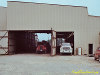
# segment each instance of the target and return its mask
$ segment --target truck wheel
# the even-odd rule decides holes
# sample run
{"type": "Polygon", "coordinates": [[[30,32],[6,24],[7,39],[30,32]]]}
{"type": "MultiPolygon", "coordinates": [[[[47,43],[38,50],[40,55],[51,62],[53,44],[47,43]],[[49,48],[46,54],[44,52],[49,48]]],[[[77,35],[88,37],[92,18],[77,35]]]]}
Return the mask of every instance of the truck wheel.
{"type": "Polygon", "coordinates": [[[45,53],[46,55],[46,50],[45,53]]]}
{"type": "Polygon", "coordinates": [[[71,55],[72,57],[72,52],[71,55]]]}
{"type": "Polygon", "coordinates": [[[94,56],[94,60],[97,60],[96,56],[95,58],[94,56]]]}
{"type": "Polygon", "coordinates": [[[94,53],[94,60],[98,60],[97,59],[95,55],[94,53]]]}
{"type": "Polygon", "coordinates": [[[38,54],[38,52],[36,50],[36,54],[38,54]]]}
{"type": "Polygon", "coordinates": [[[99,57],[99,64],[100,62],[100,55],[99,57]]]}

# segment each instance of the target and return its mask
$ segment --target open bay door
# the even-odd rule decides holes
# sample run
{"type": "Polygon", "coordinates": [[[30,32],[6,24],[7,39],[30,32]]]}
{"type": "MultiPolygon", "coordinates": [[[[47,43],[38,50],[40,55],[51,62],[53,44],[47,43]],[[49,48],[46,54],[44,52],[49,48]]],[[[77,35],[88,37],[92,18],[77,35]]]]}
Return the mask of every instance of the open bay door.
{"type": "Polygon", "coordinates": [[[52,30],[51,39],[51,56],[57,55],[56,54],[56,31],[52,30]]]}

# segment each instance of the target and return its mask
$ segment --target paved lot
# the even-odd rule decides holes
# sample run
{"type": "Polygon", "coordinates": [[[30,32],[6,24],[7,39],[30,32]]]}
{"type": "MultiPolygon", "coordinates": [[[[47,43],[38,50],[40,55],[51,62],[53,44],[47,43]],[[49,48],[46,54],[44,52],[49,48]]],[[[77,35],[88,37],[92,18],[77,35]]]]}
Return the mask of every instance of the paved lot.
{"type": "Polygon", "coordinates": [[[44,54],[18,54],[14,55],[9,55],[3,56],[5,55],[0,55],[0,75],[100,75],[100,63],[98,61],[94,61],[93,57],[81,56],[57,56],[51,57],[50,55],[44,54]],[[93,72],[99,72],[98,74],[96,73],[97,74],[91,73],[86,74],[88,73],[86,73],[82,74],[84,73],[76,74],[71,72],[74,70],[76,70],[73,72],[79,72],[77,71],[81,70],[85,72],[87,71],[91,72],[95,71],[93,72]]]}

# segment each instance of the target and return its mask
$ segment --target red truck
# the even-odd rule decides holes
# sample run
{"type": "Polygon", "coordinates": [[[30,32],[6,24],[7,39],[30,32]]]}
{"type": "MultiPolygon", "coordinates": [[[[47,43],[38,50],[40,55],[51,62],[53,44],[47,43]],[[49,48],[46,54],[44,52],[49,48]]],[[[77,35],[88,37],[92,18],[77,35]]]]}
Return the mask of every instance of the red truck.
{"type": "Polygon", "coordinates": [[[95,61],[96,60],[98,59],[100,64],[100,48],[99,46],[95,52],[94,57],[95,61]]]}
{"type": "Polygon", "coordinates": [[[37,48],[36,49],[36,53],[41,52],[45,52],[46,54],[47,50],[47,49],[45,45],[44,46],[42,42],[39,42],[37,48]]]}

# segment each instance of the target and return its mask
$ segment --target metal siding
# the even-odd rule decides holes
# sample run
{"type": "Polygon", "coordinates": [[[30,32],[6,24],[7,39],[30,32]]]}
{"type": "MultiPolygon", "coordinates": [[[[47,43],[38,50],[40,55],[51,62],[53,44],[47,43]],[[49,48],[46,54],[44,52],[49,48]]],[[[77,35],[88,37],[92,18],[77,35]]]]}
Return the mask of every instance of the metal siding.
{"type": "Polygon", "coordinates": [[[55,5],[40,4],[30,3],[29,3],[13,2],[8,2],[8,6],[7,19],[7,29],[10,30],[50,30],[52,28],[57,31],[74,31],[75,29],[76,28],[81,25],[85,25],[83,24],[86,23],[87,17],[87,12],[86,8],[80,7],[63,6],[55,5]]]}
{"type": "Polygon", "coordinates": [[[97,48],[99,45],[100,47],[99,43],[99,39],[100,25],[100,17],[96,17],[90,16],[88,18],[88,24],[90,25],[87,25],[87,31],[88,29],[87,35],[87,39],[86,43],[90,43],[91,44],[92,42],[93,46],[93,54],[94,52],[97,48]]]}
{"type": "Polygon", "coordinates": [[[88,52],[88,45],[89,43],[93,43],[94,45],[94,51],[98,45],[98,38],[100,30],[100,17],[92,17],[88,16],[88,13],[87,8],[80,7],[64,6],[55,5],[41,4],[30,3],[14,2],[8,2],[7,17],[7,29],[10,30],[50,30],[52,28],[56,31],[73,31],[74,33],[74,41],[75,49],[79,47],[82,47],[82,52],[83,54],[87,54],[88,52]]]}
{"type": "Polygon", "coordinates": [[[6,12],[7,8],[3,7],[0,7],[0,30],[6,30],[7,26],[7,19],[6,21],[7,17],[7,10],[6,12]]]}

